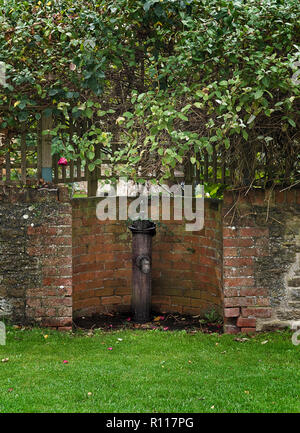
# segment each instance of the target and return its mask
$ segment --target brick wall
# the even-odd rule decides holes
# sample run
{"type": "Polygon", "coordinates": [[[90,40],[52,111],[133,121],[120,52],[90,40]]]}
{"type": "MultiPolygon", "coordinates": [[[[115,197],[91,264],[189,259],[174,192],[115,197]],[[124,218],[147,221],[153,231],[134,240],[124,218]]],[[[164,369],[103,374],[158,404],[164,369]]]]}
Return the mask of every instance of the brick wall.
{"type": "MultiPolygon", "coordinates": [[[[290,325],[295,321],[300,322],[300,189],[281,191],[276,190],[271,193],[260,190],[250,191],[246,197],[230,192],[225,193],[223,210],[219,201],[205,200],[205,227],[199,232],[185,232],[185,221],[158,221],[157,226],[157,235],[153,238],[152,309],[158,312],[178,312],[204,315],[213,309],[224,312],[226,332],[232,333],[271,329],[290,325]]],[[[96,217],[96,208],[99,198],[77,199],[70,201],[65,188],[42,189],[5,187],[0,188],[0,320],[4,317],[10,318],[15,323],[35,323],[69,330],[72,322],[72,311],[75,316],[118,310],[129,312],[131,301],[131,234],[125,221],[99,221],[96,217]]]]}
{"type": "MultiPolygon", "coordinates": [[[[161,312],[181,312],[195,314],[202,314],[213,309],[222,311],[222,296],[221,292],[222,241],[221,208],[220,202],[209,200],[205,200],[205,222],[204,229],[198,232],[191,232],[185,231],[185,222],[172,220],[158,222],[157,235],[153,238],[152,305],[153,310],[161,312]]],[[[127,228],[126,221],[99,221],[96,217],[96,208],[99,198],[73,199],[73,288],[74,316],[89,315],[99,312],[120,311],[129,311],[131,302],[131,233],[127,228]]]]}
{"type": "Polygon", "coordinates": [[[52,326],[62,329],[70,329],[72,318],[72,209],[65,189],[35,189],[31,188],[19,189],[6,186],[0,188],[0,316],[9,318],[15,323],[35,323],[45,326],[52,326]]]}
{"type": "Polygon", "coordinates": [[[223,226],[223,242],[224,302],[225,332],[229,333],[246,332],[290,325],[292,321],[300,319],[300,291],[300,280],[297,288],[297,273],[300,269],[299,253],[300,249],[300,190],[282,191],[276,190],[271,193],[259,190],[252,191],[245,197],[239,197],[233,193],[225,193],[223,213],[224,217],[223,226]],[[294,300],[291,295],[290,285],[293,289],[294,300]]]}

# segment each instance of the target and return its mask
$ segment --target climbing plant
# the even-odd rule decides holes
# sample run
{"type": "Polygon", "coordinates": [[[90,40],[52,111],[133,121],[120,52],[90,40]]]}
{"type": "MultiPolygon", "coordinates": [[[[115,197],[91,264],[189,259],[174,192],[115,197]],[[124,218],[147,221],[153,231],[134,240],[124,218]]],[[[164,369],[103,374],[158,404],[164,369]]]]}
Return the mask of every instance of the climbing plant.
{"type": "Polygon", "coordinates": [[[210,155],[214,151],[231,167],[232,181],[237,184],[253,184],[259,177],[265,182],[296,182],[300,174],[299,125],[300,127],[298,63],[300,59],[300,4],[298,0],[228,0],[89,0],[24,1],[0,0],[0,60],[6,67],[6,83],[0,87],[0,132],[9,137],[17,130],[38,121],[42,113],[55,119],[52,144],[53,151],[69,159],[75,159],[80,155],[91,171],[106,157],[118,169],[117,173],[144,180],[149,173],[156,173],[161,179],[172,177],[176,167],[187,164],[199,169],[199,155],[205,151],[210,155]],[[69,139],[68,130],[74,121],[80,126],[75,132],[73,140],[69,139]],[[97,146],[101,147],[101,155],[95,156],[97,146]]]}

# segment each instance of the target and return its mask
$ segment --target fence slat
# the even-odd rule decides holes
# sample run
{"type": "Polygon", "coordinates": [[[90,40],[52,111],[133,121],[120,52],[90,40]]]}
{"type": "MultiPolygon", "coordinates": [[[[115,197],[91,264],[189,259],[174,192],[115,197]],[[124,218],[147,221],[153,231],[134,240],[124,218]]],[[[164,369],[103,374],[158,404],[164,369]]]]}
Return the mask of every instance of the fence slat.
{"type": "Polygon", "coordinates": [[[11,179],[11,167],[10,154],[9,150],[8,150],[5,157],[6,159],[6,182],[9,183],[11,179]]]}
{"type": "Polygon", "coordinates": [[[23,184],[26,184],[27,175],[26,172],[26,133],[23,132],[21,136],[21,180],[23,184]]]}
{"type": "MultiPolygon", "coordinates": [[[[52,166],[51,145],[51,134],[42,134],[42,176],[46,182],[52,182],[52,166]]],[[[42,131],[52,130],[53,125],[52,115],[47,116],[43,113],[41,118],[42,122],[42,131]]]]}
{"type": "Polygon", "coordinates": [[[217,165],[217,161],[216,146],[213,146],[213,152],[212,161],[213,167],[212,165],[213,171],[213,183],[217,183],[217,169],[218,169],[217,165]]]}
{"type": "Polygon", "coordinates": [[[76,175],[77,175],[76,177],[77,181],[81,181],[81,161],[79,157],[76,163],[76,167],[77,171],[76,175]]]}
{"type": "MultiPolygon", "coordinates": [[[[72,115],[70,115],[69,133],[69,136],[70,144],[74,146],[73,139],[74,129],[74,125],[72,115]]],[[[69,166],[70,178],[70,182],[74,182],[74,160],[70,161],[69,166]]]]}
{"type": "Polygon", "coordinates": [[[41,179],[42,175],[42,119],[39,120],[37,127],[37,173],[38,179],[41,179]]]}
{"type": "Polygon", "coordinates": [[[209,164],[208,159],[208,154],[206,150],[204,150],[204,181],[208,182],[208,168],[209,164]]]}
{"type": "Polygon", "coordinates": [[[53,173],[54,177],[53,181],[54,183],[58,183],[59,179],[58,178],[58,157],[55,153],[55,155],[53,155],[52,160],[53,173]]]}

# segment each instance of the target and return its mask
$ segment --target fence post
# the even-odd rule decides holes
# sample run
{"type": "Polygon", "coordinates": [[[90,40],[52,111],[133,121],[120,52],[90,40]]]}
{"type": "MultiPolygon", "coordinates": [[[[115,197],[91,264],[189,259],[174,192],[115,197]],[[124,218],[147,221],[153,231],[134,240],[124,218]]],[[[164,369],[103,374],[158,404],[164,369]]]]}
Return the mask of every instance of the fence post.
{"type": "Polygon", "coordinates": [[[52,182],[52,166],[51,145],[51,135],[48,134],[46,135],[43,134],[43,131],[47,130],[51,130],[53,124],[51,115],[47,117],[43,113],[42,115],[42,120],[41,118],[42,126],[42,135],[41,139],[42,143],[42,178],[43,178],[45,182],[52,182]]]}
{"type": "Polygon", "coordinates": [[[97,193],[98,183],[97,175],[96,174],[96,170],[95,168],[93,172],[87,172],[88,174],[88,197],[95,197],[97,193]]]}

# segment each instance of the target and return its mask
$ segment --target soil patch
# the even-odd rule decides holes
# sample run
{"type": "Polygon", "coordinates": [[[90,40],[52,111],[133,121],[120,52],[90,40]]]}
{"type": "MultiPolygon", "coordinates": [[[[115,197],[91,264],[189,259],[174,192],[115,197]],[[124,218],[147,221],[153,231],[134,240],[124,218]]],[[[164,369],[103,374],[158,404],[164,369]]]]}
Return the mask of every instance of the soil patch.
{"type": "Polygon", "coordinates": [[[107,331],[112,331],[122,329],[138,329],[153,330],[158,329],[165,331],[185,330],[188,332],[219,333],[223,333],[223,324],[219,323],[211,323],[197,315],[196,316],[186,315],[182,315],[178,313],[167,313],[163,314],[153,312],[151,316],[151,321],[141,324],[135,322],[132,315],[124,313],[119,313],[99,314],[88,317],[80,317],[74,320],[74,324],[76,328],[85,330],[100,329],[107,331]]]}

